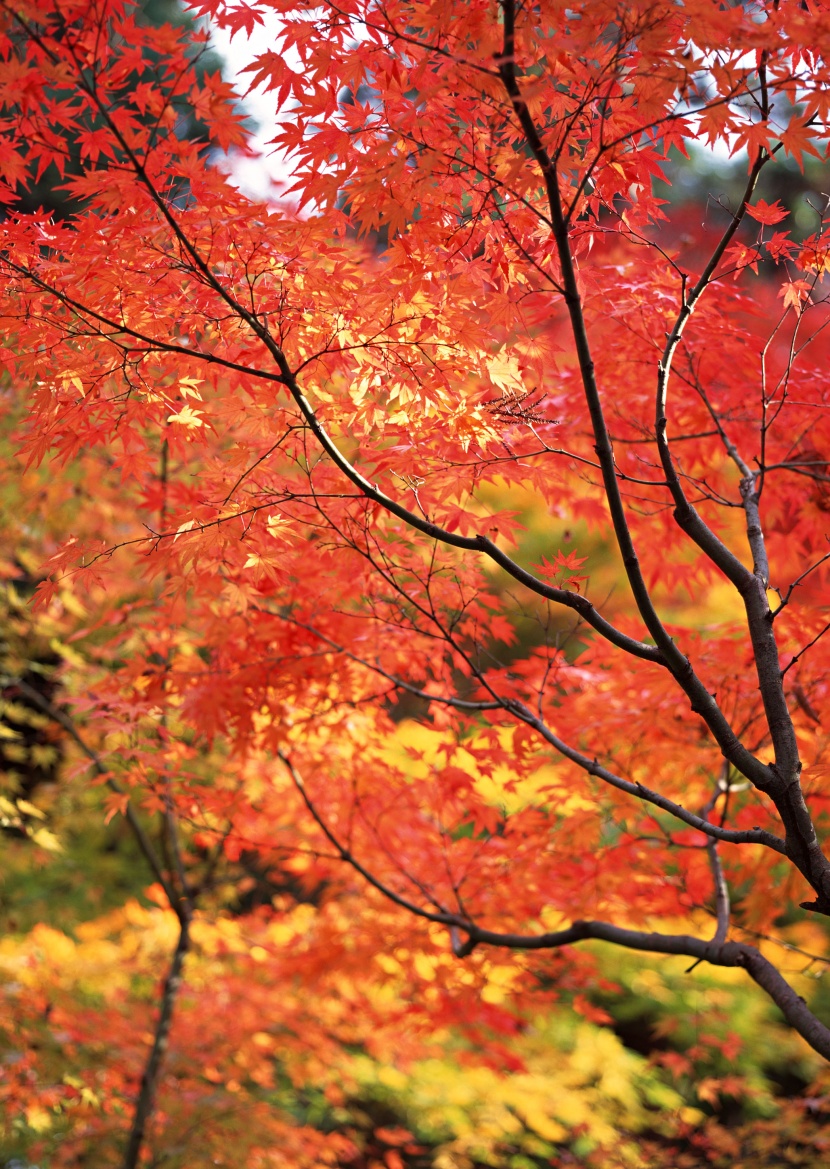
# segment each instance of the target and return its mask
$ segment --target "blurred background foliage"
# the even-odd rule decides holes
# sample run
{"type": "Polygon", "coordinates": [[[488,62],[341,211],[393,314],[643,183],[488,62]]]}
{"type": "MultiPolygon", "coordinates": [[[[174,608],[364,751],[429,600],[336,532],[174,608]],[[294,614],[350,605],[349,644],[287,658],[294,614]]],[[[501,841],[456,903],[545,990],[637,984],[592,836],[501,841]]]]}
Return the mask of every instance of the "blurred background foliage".
{"type": "MultiPolygon", "coordinates": [[[[830,1153],[830,1073],[738,972],[689,967],[686,959],[656,961],[594,945],[596,989],[586,997],[559,985],[554,1002],[542,987],[538,1009],[522,1012],[512,1034],[443,1026],[425,1039],[406,1035],[409,1003],[389,994],[390,1033],[380,1045],[356,1017],[345,1040],[335,1007],[309,987],[253,982],[248,958],[261,940],[261,914],[234,910],[247,874],[228,869],[217,892],[212,913],[200,921],[174,1028],[153,1140],[154,1165],[193,1169],[208,1165],[257,1166],[259,1150],[301,1140],[288,1164],[334,1164],[347,1169],[516,1169],[575,1166],[635,1169],[678,1167],[819,1166],[830,1153]],[[327,1047],[299,1007],[292,1027],[272,1004],[302,994],[334,1037],[327,1047]]],[[[49,807],[49,820],[60,846],[46,849],[30,836],[15,839],[5,855],[0,953],[0,1145],[4,1166],[116,1165],[131,1086],[118,1069],[138,1061],[149,1040],[158,984],[176,937],[176,921],[151,889],[132,896],[143,870],[116,817],[108,826],[84,782],[72,782],[49,807]]],[[[272,940],[299,938],[314,929],[321,908],[282,894],[275,895],[282,925],[269,927],[272,940]]],[[[822,965],[793,948],[785,965],[819,1013],[830,1007],[822,965]]],[[[803,952],[825,943],[815,926],[790,935],[803,952]]],[[[510,1006],[496,968],[485,998],[510,1006]]]]}
{"type": "MultiPolygon", "coordinates": [[[[491,1169],[696,1167],[819,1166],[830,1156],[830,1073],[740,972],[689,965],[687,959],[653,959],[596,944],[587,949],[595,971],[587,994],[537,959],[527,968],[539,987],[514,1008],[511,979],[496,964],[489,968],[479,1020],[444,1024],[426,1034],[389,957],[385,1001],[360,1018],[361,972],[324,947],[304,984],[301,955],[283,975],[258,966],[266,937],[293,952],[334,914],[353,912],[338,889],[312,889],[278,865],[243,855],[236,864],[224,862],[198,921],[163,1079],[151,1164],[181,1168],[258,1166],[260,1151],[298,1140],[288,1164],[359,1169],[491,1169]],[[387,1025],[373,1034],[379,1009],[387,1025]]],[[[149,1043],[159,986],[176,938],[176,923],[158,890],[147,886],[146,868],[120,815],[105,823],[105,793],[74,760],[72,745],[57,741],[57,771],[37,784],[20,812],[26,829],[5,830],[0,903],[0,1165],[7,1169],[25,1166],[116,1165],[137,1069],[149,1043]]],[[[782,928],[787,943],[760,942],[822,1016],[830,1011],[825,931],[804,922],[782,928]]],[[[405,719],[389,749],[393,754],[418,744],[429,758],[429,732],[405,719]]],[[[702,913],[691,928],[704,933],[712,924],[702,913]]]]}

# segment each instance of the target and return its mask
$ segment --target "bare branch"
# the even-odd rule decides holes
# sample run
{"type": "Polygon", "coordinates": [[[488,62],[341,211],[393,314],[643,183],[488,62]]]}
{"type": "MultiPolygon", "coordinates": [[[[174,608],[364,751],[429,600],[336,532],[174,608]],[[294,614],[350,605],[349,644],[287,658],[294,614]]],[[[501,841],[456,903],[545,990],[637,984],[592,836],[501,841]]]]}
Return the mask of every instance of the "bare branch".
{"type": "Polygon", "coordinates": [[[786,674],[808,650],[814,646],[830,629],[830,621],[821,630],[818,634],[799,651],[794,655],[792,659],[784,669],[779,672],[782,679],[786,674]]]}
{"type": "Polygon", "coordinates": [[[789,585],[779,605],[773,610],[771,615],[773,619],[778,616],[781,611],[789,602],[794,591],[805,579],[830,558],[830,553],[827,553],[809,566],[789,585]]]}
{"type": "Polygon", "coordinates": [[[713,876],[715,888],[715,900],[717,927],[712,940],[716,944],[720,944],[726,941],[729,929],[730,913],[730,899],[728,887],[717,850],[717,842],[710,838],[707,842],[707,851],[713,876]]]}
{"type": "Polygon", "coordinates": [[[774,834],[758,828],[747,830],[732,830],[711,823],[705,815],[697,815],[670,799],[638,782],[626,780],[599,764],[597,760],[573,748],[552,731],[541,716],[533,713],[524,703],[499,696],[482,678],[478,678],[494,696],[492,701],[463,700],[449,695],[438,695],[409,683],[374,663],[352,653],[313,626],[257,605],[260,610],[305,630],[348,659],[385,678],[395,686],[425,701],[473,713],[500,709],[517,718],[535,730],[564,757],[575,763],[590,775],[627,794],[651,804],[711,838],[737,844],[759,844],[785,854],[785,842],[774,834]]]}
{"type": "Polygon", "coordinates": [[[179,913],[180,932],[169,970],[164,982],[152,1047],[143,1071],[130,1133],[122,1162],[122,1169],[136,1169],[142,1152],[147,1124],[155,1108],[159,1072],[167,1050],[175,1003],[181,984],[184,961],[189,948],[190,908],[183,913],[179,913]]]}
{"type": "Polygon", "coordinates": [[[439,907],[437,913],[427,910],[395,892],[373,875],[339,840],[323,819],[309,795],[301,776],[287,755],[279,749],[276,754],[286,768],[309,813],[336,851],[339,858],[350,865],[371,885],[392,902],[415,916],[440,924],[457,925],[463,920],[439,907]]]}
{"type": "Polygon", "coordinates": [[[320,815],[309,796],[301,777],[285,754],[278,752],[311,815],[340,857],[389,900],[416,916],[448,927],[452,951],[457,957],[464,958],[477,946],[486,945],[515,950],[532,951],[560,948],[593,939],[644,952],[683,955],[718,966],[745,968],[750,975],[771,997],[792,1027],[797,1030],[818,1053],[830,1060],[830,1030],[820,1021],[775,968],[757,949],[744,943],[709,941],[686,935],[668,935],[628,929],[604,922],[578,921],[562,930],[535,935],[504,933],[484,928],[461,916],[443,911],[433,912],[415,904],[390,889],[359,862],[352,852],[342,845],[320,815]]]}

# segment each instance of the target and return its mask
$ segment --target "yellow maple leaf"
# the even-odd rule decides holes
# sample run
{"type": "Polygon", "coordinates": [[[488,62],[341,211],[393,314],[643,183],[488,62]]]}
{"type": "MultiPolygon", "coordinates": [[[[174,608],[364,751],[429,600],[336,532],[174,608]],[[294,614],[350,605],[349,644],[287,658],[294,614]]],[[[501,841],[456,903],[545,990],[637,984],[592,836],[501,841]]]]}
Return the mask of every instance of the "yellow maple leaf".
{"type": "Polygon", "coordinates": [[[167,419],[167,423],[175,423],[184,426],[189,429],[195,429],[205,425],[200,415],[202,412],[194,409],[186,404],[179,413],[169,415],[167,419]]]}

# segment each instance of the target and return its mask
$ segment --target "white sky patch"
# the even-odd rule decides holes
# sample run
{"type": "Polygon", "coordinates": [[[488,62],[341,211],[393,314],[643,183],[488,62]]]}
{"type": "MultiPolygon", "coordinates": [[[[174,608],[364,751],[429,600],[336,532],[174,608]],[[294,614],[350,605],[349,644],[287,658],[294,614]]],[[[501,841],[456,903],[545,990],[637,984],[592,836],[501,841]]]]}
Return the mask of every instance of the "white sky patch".
{"type": "MultiPolygon", "coordinates": [[[[251,138],[251,145],[257,156],[249,159],[235,151],[220,163],[235,185],[253,200],[290,205],[294,200],[285,198],[285,191],[292,181],[291,163],[284,153],[268,143],[276,133],[279,120],[292,117],[289,110],[278,115],[275,93],[266,91],[261,85],[248,93],[252,75],[242,72],[258,54],[275,47],[279,37],[280,22],[275,13],[260,9],[266,24],[255,27],[249,38],[242,31],[232,36],[227,30],[211,25],[211,40],[222,60],[224,78],[230,82],[243,100],[243,109],[256,121],[257,127],[251,138]]],[[[693,158],[697,158],[702,166],[723,167],[733,161],[736,156],[730,156],[730,141],[719,141],[711,145],[694,139],[688,143],[693,158]]],[[[694,125],[696,109],[688,109],[690,120],[694,125]]]]}
{"type": "Polygon", "coordinates": [[[283,152],[278,152],[269,142],[276,134],[278,119],[276,94],[264,90],[261,86],[247,93],[253,75],[241,72],[259,54],[274,47],[278,39],[279,23],[273,13],[263,12],[266,24],[255,28],[250,39],[241,31],[232,37],[227,30],[211,26],[211,41],[222,59],[224,77],[244,99],[244,111],[256,121],[257,127],[251,138],[251,145],[259,157],[246,158],[237,152],[232,153],[222,165],[240,191],[254,200],[285,204],[284,191],[291,181],[291,166],[283,152]]]}

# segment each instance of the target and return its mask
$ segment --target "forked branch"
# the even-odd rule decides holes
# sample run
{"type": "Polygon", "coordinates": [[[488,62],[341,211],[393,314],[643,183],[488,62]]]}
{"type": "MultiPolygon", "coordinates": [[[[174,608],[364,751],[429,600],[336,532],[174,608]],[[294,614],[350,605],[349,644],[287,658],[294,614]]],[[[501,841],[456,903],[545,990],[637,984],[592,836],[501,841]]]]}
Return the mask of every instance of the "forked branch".
{"type": "Polygon", "coordinates": [[[586,940],[598,940],[641,952],[685,956],[720,967],[742,967],[776,1004],[789,1024],[823,1057],[830,1060],[830,1029],[823,1024],[775,967],[754,947],[745,943],[723,940],[724,901],[718,903],[718,928],[715,938],[708,940],[681,934],[664,934],[625,928],[607,922],[578,920],[565,929],[537,934],[516,934],[490,930],[461,915],[443,909],[431,910],[394,891],[364,866],[351,849],[345,847],[317,809],[300,774],[289,757],[280,750],[279,755],[307,809],[338,856],[387,899],[416,917],[448,927],[452,951],[461,959],[478,946],[484,945],[519,951],[534,951],[563,948],[586,940]]]}
{"type": "MultiPolygon", "coordinates": [[[[123,814],[154,877],[162,887],[179,924],[178,939],[162,989],[152,1045],[142,1072],[129,1134],[122,1162],[122,1169],[138,1169],[145,1143],[147,1126],[155,1110],[159,1073],[167,1050],[175,1006],[182,979],[185,958],[190,946],[190,926],[195,905],[193,895],[183,880],[180,893],[176,892],[155,849],[128,798],[123,806],[123,814]]],[[[16,677],[13,684],[53,721],[62,727],[87,757],[96,773],[103,778],[112,791],[123,796],[127,794],[106,766],[102,757],[84,738],[70,716],[21,679],[16,677]]],[[[177,829],[174,815],[168,810],[166,821],[175,851],[179,852],[177,829]]]]}
{"type": "MultiPolygon", "coordinates": [[[[774,765],[765,764],[741,743],[715,699],[667,631],[655,607],[639,563],[625,511],[598,383],[576,274],[568,224],[563,211],[557,169],[524,98],[516,74],[516,0],[501,0],[503,19],[503,50],[499,65],[500,76],[529,149],[539,167],[546,190],[565,299],[615,537],[636,605],[669,670],[690,700],[691,709],[704,720],[726,759],[760,790],[772,797],[786,831],[786,853],[818,894],[814,901],[801,904],[811,910],[830,914],[830,864],[823,853],[799,783],[801,767],[794,727],[781,681],[777,649],[766,592],[768,572],[765,555],[756,557],[755,571],[751,573],[704,522],[686,498],[667,440],[666,397],[672,359],[698,301],[707,289],[726,250],[742,221],[762,168],[773,155],[763,147],[757,152],[739,210],[722,236],[693,289],[685,296],[659,365],[656,404],[657,441],[664,472],[675,503],[678,523],[737,588],[744,602],[759,686],[775,754],[774,765]]],[[[758,486],[754,476],[748,480],[744,496],[751,542],[762,549],[763,537],[757,512],[758,486]]]]}
{"type": "Polygon", "coordinates": [[[759,828],[739,830],[725,828],[712,822],[705,816],[698,815],[669,798],[639,782],[628,780],[600,764],[597,760],[574,748],[551,730],[544,720],[523,703],[513,698],[503,698],[491,689],[493,700],[469,700],[450,695],[439,695],[412,684],[384,669],[377,663],[356,655],[311,625],[270,610],[263,610],[290,624],[306,630],[334,651],[390,682],[393,686],[427,702],[443,705],[468,713],[501,710],[532,728],[563,757],[574,763],[589,775],[620,791],[656,807],[712,839],[737,844],[759,844],[785,855],[785,842],[774,834],[759,828]]]}

